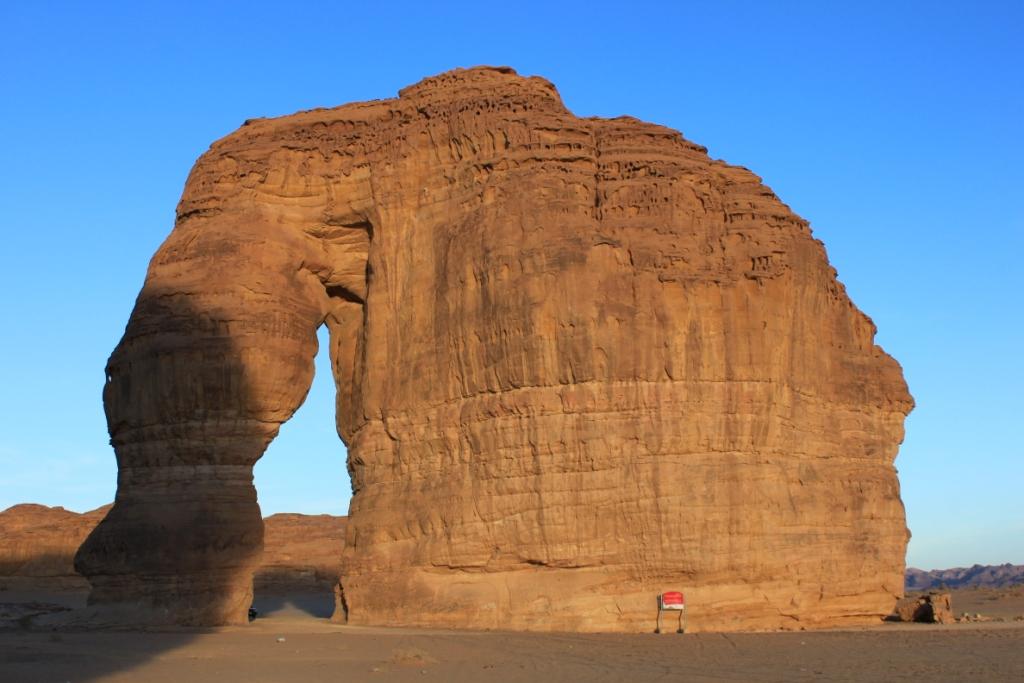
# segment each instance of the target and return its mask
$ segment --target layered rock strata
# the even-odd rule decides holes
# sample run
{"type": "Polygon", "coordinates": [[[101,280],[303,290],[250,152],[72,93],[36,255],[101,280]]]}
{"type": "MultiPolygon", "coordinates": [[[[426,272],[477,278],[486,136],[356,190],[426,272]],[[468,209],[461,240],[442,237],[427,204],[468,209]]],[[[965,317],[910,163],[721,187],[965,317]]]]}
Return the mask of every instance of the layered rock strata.
{"type": "Polygon", "coordinates": [[[656,593],[677,588],[688,593],[691,630],[810,627],[878,620],[902,592],[906,528],[894,462],[911,402],[899,365],[874,344],[874,324],[852,304],[810,228],[749,171],[720,162],[673,130],[631,118],[578,118],[565,108],[551,82],[480,67],[430,77],[389,99],[248,122],[202,155],[188,178],[173,231],[154,257],[124,336],[109,361],[104,399],[120,472],[116,506],[78,554],[77,566],[92,581],[95,605],[147,605],[156,619],[203,624],[244,623],[262,532],[251,468],[309,390],[319,325],[328,325],[336,385],[338,432],[348,447],[353,492],[335,617],[352,623],[587,631],[652,631],[656,593]]]}

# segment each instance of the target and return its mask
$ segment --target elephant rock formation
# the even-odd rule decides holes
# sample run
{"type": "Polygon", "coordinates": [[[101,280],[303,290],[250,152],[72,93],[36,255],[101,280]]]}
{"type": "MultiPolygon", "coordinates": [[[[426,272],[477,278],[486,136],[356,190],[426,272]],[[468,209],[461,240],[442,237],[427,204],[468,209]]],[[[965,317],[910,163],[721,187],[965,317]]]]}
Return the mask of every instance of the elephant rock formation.
{"type": "Polygon", "coordinates": [[[685,589],[693,627],[706,630],[807,627],[874,621],[889,613],[902,588],[907,533],[894,462],[911,402],[899,365],[874,344],[873,323],[853,305],[810,228],[748,170],[716,161],[676,131],[630,118],[578,118],[567,110],[550,82],[498,67],[447,72],[402,90],[399,97],[252,121],[211,146],[189,175],[172,232],[154,257],[123,338],[108,363],[104,402],[120,472],[115,507],[80,550],[75,566],[92,582],[91,604],[121,611],[121,618],[189,624],[244,623],[262,543],[262,525],[251,468],[309,390],[320,324],[329,326],[339,434],[347,446],[353,491],[335,617],[350,623],[582,631],[651,631],[658,592],[685,589]]]}

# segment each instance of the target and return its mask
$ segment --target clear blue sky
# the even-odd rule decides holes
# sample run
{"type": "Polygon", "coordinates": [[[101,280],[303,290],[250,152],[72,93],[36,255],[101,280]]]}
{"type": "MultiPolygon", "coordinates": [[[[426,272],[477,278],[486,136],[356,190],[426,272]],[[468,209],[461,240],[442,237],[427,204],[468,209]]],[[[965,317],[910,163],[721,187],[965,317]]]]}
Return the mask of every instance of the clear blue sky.
{"type": "MultiPolygon", "coordinates": [[[[719,158],[754,169],[796,211],[809,220],[854,300],[879,326],[878,341],[902,363],[917,403],[898,462],[913,539],[907,561],[925,568],[1024,561],[1024,463],[1021,442],[1020,391],[1024,384],[1024,268],[1024,13],[1021,2],[794,3],[478,2],[436,10],[433,3],[176,2],[158,3],[1,3],[0,21],[0,130],[4,135],[0,180],[0,316],[0,508],[25,500],[85,510],[112,500],[116,473],[100,402],[104,362],[122,333],[150,257],[172,227],[175,206],[190,166],[209,144],[250,118],[394,95],[400,87],[456,66],[503,64],[553,80],[570,109],[580,115],[631,115],[675,127],[719,158]]],[[[256,468],[263,511],[346,512],[349,492],[342,447],[333,430],[332,384],[322,357],[311,396],[256,468]]]]}

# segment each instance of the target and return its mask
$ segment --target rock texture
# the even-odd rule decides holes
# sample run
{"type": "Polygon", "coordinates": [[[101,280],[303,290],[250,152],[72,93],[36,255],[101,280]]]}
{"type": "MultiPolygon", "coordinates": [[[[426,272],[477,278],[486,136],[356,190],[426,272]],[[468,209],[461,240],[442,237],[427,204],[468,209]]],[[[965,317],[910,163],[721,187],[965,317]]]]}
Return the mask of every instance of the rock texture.
{"type": "Polygon", "coordinates": [[[312,378],[318,325],[329,326],[340,435],[347,445],[353,490],[336,617],[354,623],[558,630],[653,631],[655,594],[672,588],[687,592],[691,630],[807,627],[873,621],[889,613],[902,588],[906,531],[894,461],[912,403],[898,364],[873,343],[875,325],[852,304],[810,228],[749,171],[717,161],[673,130],[631,118],[578,118],[565,108],[551,82],[499,67],[447,72],[400,91],[400,97],[247,122],[200,157],[186,182],[174,229],[154,257],[123,338],[109,361],[104,399],[120,472],[116,505],[79,553],[76,566],[91,579],[95,605],[148,605],[153,619],[211,624],[244,622],[263,531],[251,477],[253,464],[303,399],[312,378]]]}
{"type": "Polygon", "coordinates": [[[73,559],[80,545],[110,509],[109,505],[81,514],[63,508],[21,503],[0,512],[0,585],[9,588],[19,588],[25,585],[60,590],[85,588],[88,583],[74,571],[73,559]]]}

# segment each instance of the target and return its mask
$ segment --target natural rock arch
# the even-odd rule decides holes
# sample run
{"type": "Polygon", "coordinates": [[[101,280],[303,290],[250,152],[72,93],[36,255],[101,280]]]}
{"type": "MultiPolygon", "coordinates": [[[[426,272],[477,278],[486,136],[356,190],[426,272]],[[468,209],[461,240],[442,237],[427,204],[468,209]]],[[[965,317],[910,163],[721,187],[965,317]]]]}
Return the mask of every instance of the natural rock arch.
{"type": "Polygon", "coordinates": [[[318,325],[328,323],[338,396],[337,429],[348,446],[353,490],[337,617],[360,623],[583,630],[650,630],[658,591],[687,588],[694,626],[707,629],[814,626],[870,620],[887,612],[900,592],[907,532],[893,463],[911,402],[898,364],[873,343],[874,324],[853,306],[810,230],[753,173],[715,160],[674,131],[630,118],[581,120],[566,110],[549,81],[481,67],[442,74],[401,91],[401,97],[248,122],[202,155],[188,179],[173,232],[155,255],[123,339],[110,359],[104,400],[119,467],[116,505],[78,553],[77,567],[93,584],[91,602],[122,619],[201,624],[243,623],[263,537],[251,467],[309,390],[318,325]]]}

